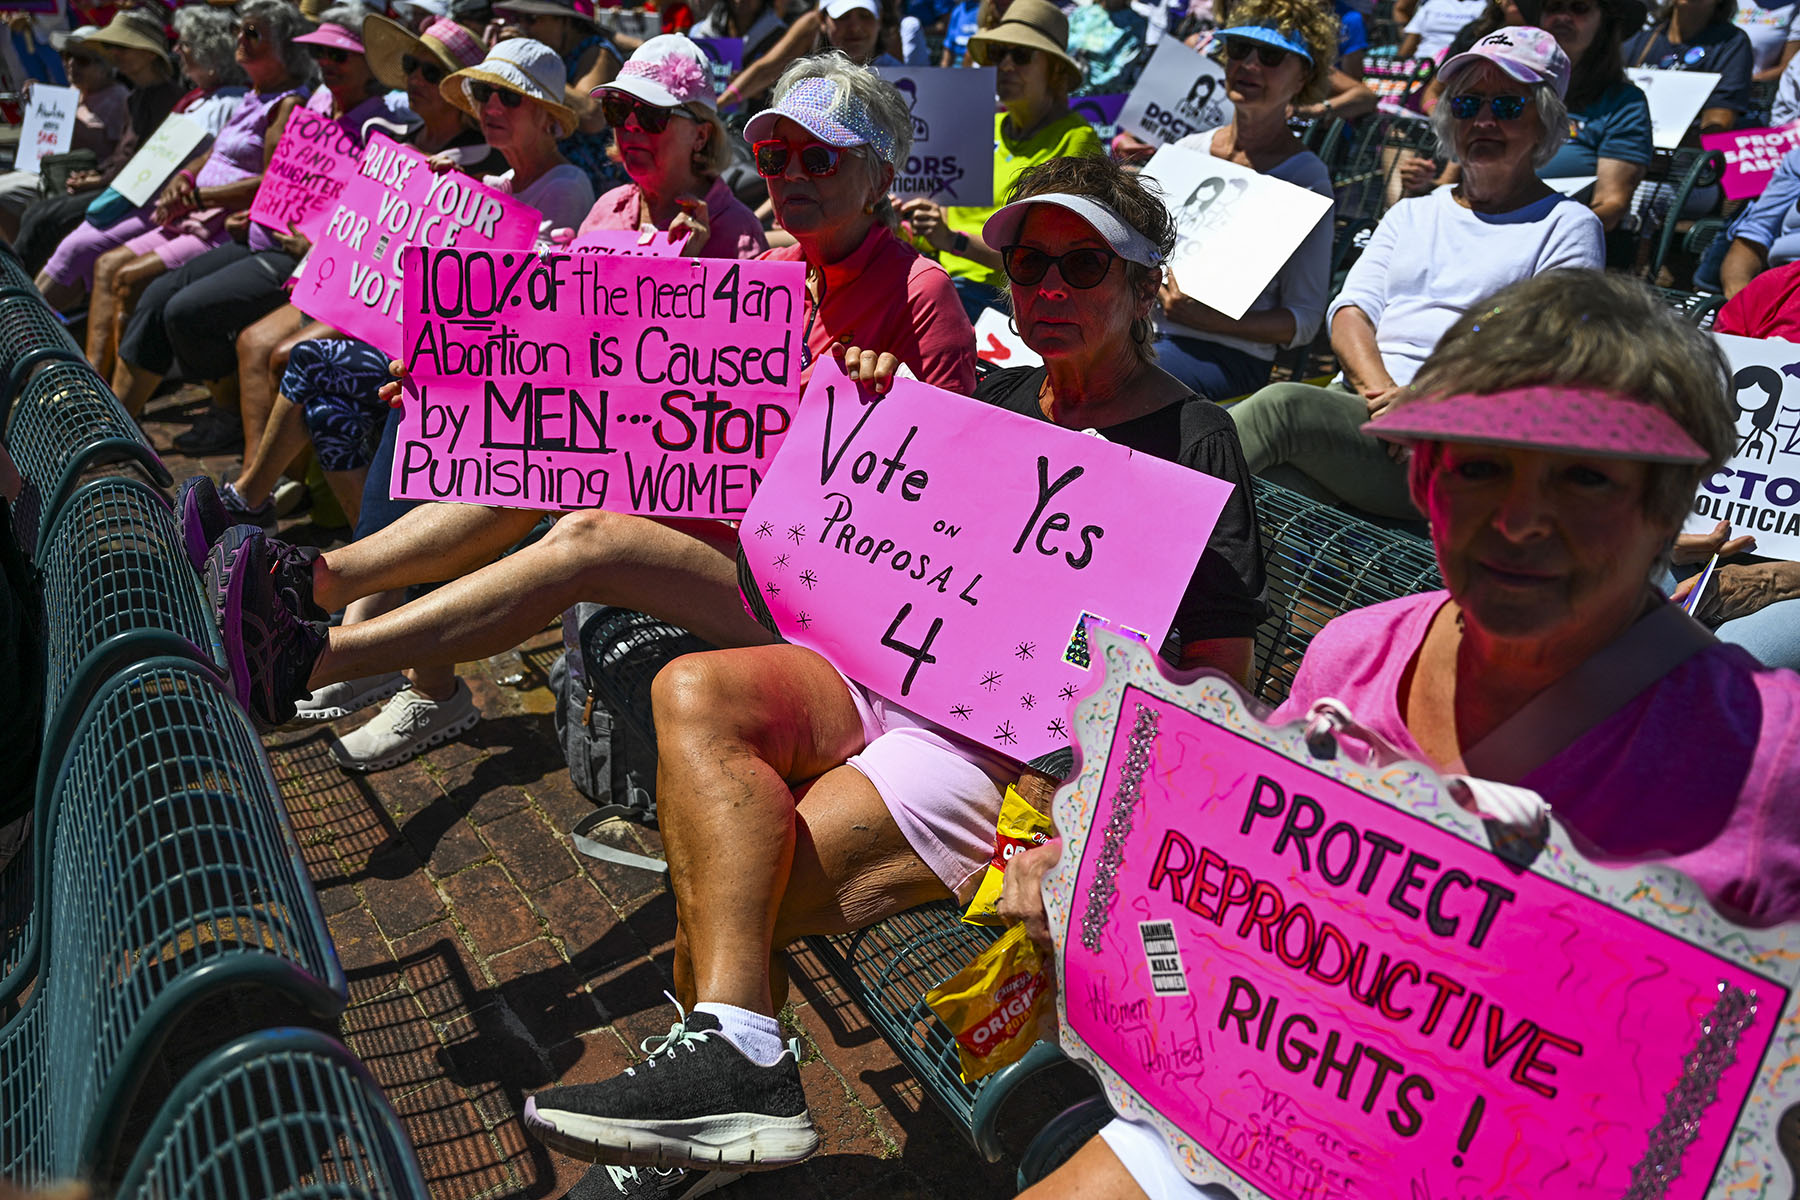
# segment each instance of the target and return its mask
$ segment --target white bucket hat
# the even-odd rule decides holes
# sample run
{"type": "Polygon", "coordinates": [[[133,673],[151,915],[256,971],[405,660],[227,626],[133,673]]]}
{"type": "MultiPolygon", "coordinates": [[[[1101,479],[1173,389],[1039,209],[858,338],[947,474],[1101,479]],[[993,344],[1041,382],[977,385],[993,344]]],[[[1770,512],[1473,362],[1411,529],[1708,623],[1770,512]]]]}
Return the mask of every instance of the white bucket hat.
{"type": "Polygon", "coordinates": [[[528,38],[510,38],[491,47],[482,63],[455,72],[443,79],[439,89],[445,100],[465,112],[478,116],[478,110],[467,90],[471,82],[483,82],[518,93],[550,110],[560,125],[559,137],[568,137],[578,126],[576,114],[564,101],[567,82],[566,70],[560,57],[547,45],[528,38]]]}

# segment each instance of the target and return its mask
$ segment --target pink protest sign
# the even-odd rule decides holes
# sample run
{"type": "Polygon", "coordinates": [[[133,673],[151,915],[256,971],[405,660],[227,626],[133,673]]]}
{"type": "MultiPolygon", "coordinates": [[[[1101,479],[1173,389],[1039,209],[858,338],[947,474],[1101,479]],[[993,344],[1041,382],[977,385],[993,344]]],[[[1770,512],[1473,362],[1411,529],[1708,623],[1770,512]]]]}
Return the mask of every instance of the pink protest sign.
{"type": "Polygon", "coordinates": [[[272,229],[285,233],[291,224],[310,239],[316,240],[321,227],[332,213],[345,186],[358,172],[363,156],[361,147],[329,116],[298,107],[290,115],[256,193],[250,213],[251,219],[272,229]]]}
{"type": "Polygon", "coordinates": [[[630,230],[598,230],[576,236],[565,248],[569,253],[581,253],[660,257],[679,256],[688,239],[685,234],[678,240],[672,238],[666,231],[657,231],[648,234],[630,230]]]}
{"type": "Polygon", "coordinates": [[[763,604],[786,640],[816,650],[854,680],[913,711],[1022,762],[1068,744],[1068,702],[1088,673],[1088,631],[1108,625],[1142,632],[1160,646],[1232,485],[1181,466],[911,380],[897,380],[887,399],[867,404],[833,361],[817,364],[792,432],[742,524],[743,555],[754,578],[753,606],[763,604]]]}
{"type": "Polygon", "coordinates": [[[1256,719],[1232,682],[1213,675],[1174,685],[1141,646],[1101,633],[1106,679],[1074,712],[1082,770],[1054,802],[1066,849],[1043,889],[1058,942],[1063,1045],[1099,1073],[1115,1110],[1158,1129],[1189,1180],[1225,1184],[1238,1198],[1483,1197],[1492,1200],[1788,1194],[1775,1136],[1783,1110],[1800,1098],[1793,1077],[1800,929],[1749,930],[1726,922],[1683,875],[1658,867],[1615,872],[1588,865],[1554,822],[1540,853],[1501,858],[1481,820],[1461,810],[1432,771],[1412,762],[1381,768],[1311,757],[1297,723],[1276,729],[1256,719]]]}
{"type": "Polygon", "coordinates": [[[344,188],[320,230],[291,300],[302,312],[397,358],[401,352],[401,250],[409,245],[528,249],[537,238],[539,215],[530,207],[457,171],[433,172],[420,153],[375,133],[364,150],[359,169],[344,188]]]}
{"type": "Polygon", "coordinates": [[[1800,144],[1800,121],[1778,128],[1737,130],[1703,135],[1701,141],[1704,149],[1720,151],[1726,163],[1721,185],[1727,198],[1736,199],[1758,196],[1764,191],[1783,155],[1800,144]]]}
{"type": "Polygon", "coordinates": [[[597,253],[543,254],[437,249],[410,252],[405,285],[404,345],[409,377],[393,472],[393,496],[551,509],[599,507],[651,516],[741,517],[792,421],[798,395],[804,279],[802,264],[597,253]]]}

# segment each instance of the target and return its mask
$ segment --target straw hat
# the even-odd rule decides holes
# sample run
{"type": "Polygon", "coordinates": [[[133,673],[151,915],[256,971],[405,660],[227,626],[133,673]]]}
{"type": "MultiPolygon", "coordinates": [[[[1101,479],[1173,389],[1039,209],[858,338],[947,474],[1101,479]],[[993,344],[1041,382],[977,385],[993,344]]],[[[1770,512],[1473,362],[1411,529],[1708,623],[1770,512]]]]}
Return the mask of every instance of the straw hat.
{"type": "Polygon", "coordinates": [[[479,118],[479,112],[467,90],[471,82],[483,82],[521,94],[551,111],[559,125],[559,137],[568,137],[578,126],[576,114],[564,101],[567,83],[566,69],[560,57],[543,43],[528,38],[509,38],[492,47],[483,61],[474,66],[461,69],[445,78],[439,87],[444,98],[459,109],[479,118]]]}
{"type": "Polygon", "coordinates": [[[381,15],[370,15],[365,20],[362,32],[371,71],[382,84],[393,89],[404,89],[407,81],[401,60],[408,55],[424,60],[432,60],[442,66],[447,74],[475,65],[482,60],[485,48],[469,30],[446,17],[437,19],[420,34],[415,34],[399,22],[381,15]]]}
{"type": "Polygon", "coordinates": [[[1068,52],[1068,17],[1050,0],[1013,0],[997,25],[972,36],[969,44],[971,53],[980,45],[1016,45],[1043,52],[1065,63],[1079,75],[1082,68],[1068,52]]]}
{"type": "Polygon", "coordinates": [[[87,43],[122,49],[148,50],[158,55],[173,69],[174,65],[166,35],[159,19],[144,9],[128,9],[117,12],[106,27],[84,37],[87,43]]]}

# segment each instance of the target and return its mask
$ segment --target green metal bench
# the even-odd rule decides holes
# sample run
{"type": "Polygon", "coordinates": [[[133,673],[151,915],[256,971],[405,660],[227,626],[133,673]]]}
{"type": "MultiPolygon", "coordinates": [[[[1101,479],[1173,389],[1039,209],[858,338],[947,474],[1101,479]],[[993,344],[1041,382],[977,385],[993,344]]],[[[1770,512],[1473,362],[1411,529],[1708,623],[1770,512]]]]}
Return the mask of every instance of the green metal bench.
{"type": "Polygon", "coordinates": [[[157,487],[169,487],[172,477],[137,425],[99,376],[85,363],[54,362],[37,373],[27,384],[7,419],[0,440],[17,467],[25,486],[13,511],[13,533],[22,551],[35,558],[41,533],[48,530],[86,473],[99,466],[125,463],[157,487]]]}
{"type": "Polygon", "coordinates": [[[121,1200],[215,1200],[224,1196],[276,1200],[427,1200],[428,1193],[412,1148],[389,1103],[364,1066],[336,1039],[307,1028],[277,1028],[252,1033],[221,1048],[185,1075],[161,1109],[117,1192],[121,1200]]]}
{"type": "Polygon", "coordinates": [[[65,758],[46,772],[32,854],[38,888],[18,969],[36,974],[31,992],[0,1031],[0,1175],[30,1188],[58,1178],[108,1178],[121,1135],[143,1083],[178,1027],[184,1035],[180,1048],[201,1052],[245,1030],[233,1021],[182,1022],[198,1006],[249,993],[264,1024],[268,1012],[289,1009],[335,1021],[347,1001],[347,985],[260,742],[240,709],[209,669],[188,660],[167,658],[134,664],[104,683],[74,732],[65,758]]]}
{"type": "MultiPolygon", "coordinates": [[[[0,286],[0,382],[0,409],[10,405],[35,368],[49,362],[86,363],[84,353],[35,289],[27,290],[21,287],[0,286]]],[[[0,255],[0,264],[9,261],[0,255]]]]}
{"type": "Polygon", "coordinates": [[[1719,293],[1663,288],[1652,288],[1665,303],[1702,331],[1710,331],[1718,311],[1726,303],[1726,297],[1719,293]]]}

